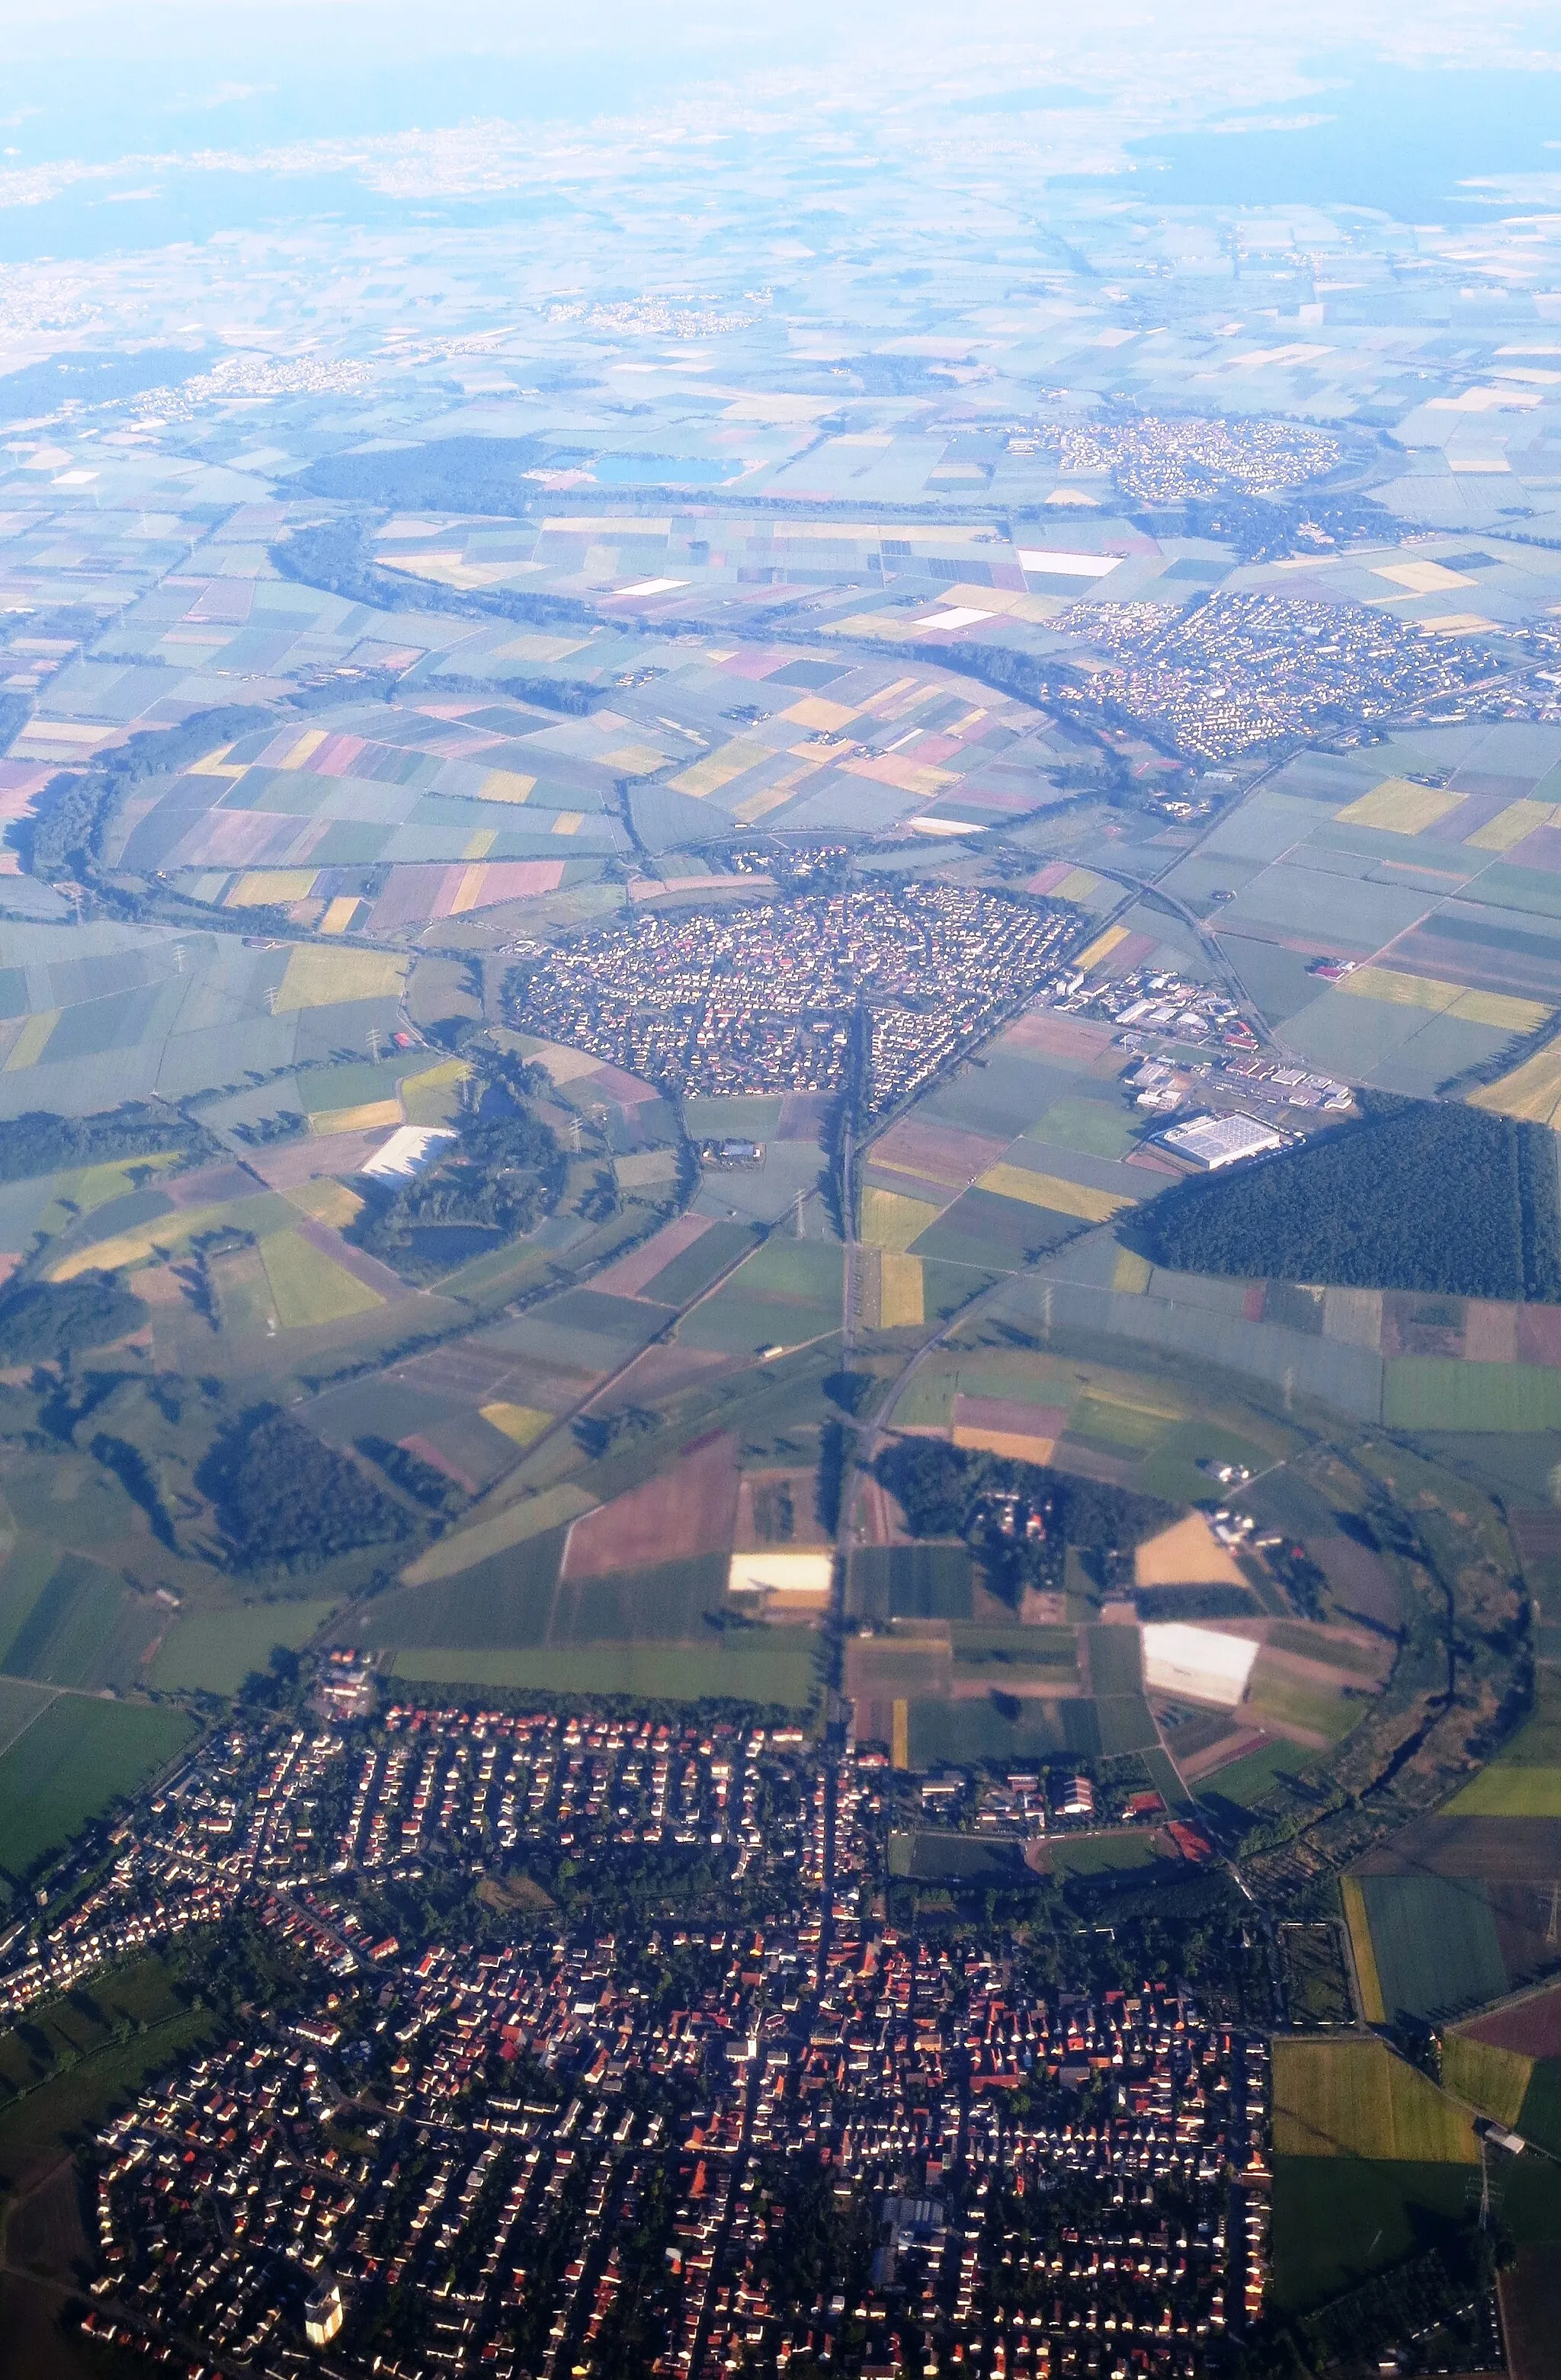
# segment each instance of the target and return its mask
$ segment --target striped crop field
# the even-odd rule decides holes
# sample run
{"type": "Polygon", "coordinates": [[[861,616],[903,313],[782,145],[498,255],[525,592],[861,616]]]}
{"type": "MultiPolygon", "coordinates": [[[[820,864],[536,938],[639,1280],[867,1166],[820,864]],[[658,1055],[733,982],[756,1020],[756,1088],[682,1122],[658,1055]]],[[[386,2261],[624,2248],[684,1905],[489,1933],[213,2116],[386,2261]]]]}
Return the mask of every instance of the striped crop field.
{"type": "Polygon", "coordinates": [[[1470,2164],[1478,2161],[1475,2138],[1470,2115],[1426,2077],[1374,2038],[1340,2040],[1280,2039],[1274,2044],[1274,2145],[1276,2155],[1312,2157],[1348,2157],[1423,2163],[1470,2164]]]}

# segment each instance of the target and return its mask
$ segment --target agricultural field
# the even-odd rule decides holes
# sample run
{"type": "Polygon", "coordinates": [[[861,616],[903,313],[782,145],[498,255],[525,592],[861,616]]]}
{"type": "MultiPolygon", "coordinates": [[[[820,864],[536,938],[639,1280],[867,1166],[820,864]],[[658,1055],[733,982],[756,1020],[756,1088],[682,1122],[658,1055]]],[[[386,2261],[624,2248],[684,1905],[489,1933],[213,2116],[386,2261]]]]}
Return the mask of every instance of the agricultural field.
{"type": "Polygon", "coordinates": [[[1216,930],[1299,1062],[1410,1096],[1430,1096],[1450,1078],[1467,1077],[1474,1102],[1496,1113],[1549,1123],[1561,1094],[1552,1056],[1526,1057],[1522,1045],[1561,1012],[1561,905],[1551,737],[1522,722],[1493,722],[1475,728],[1416,729],[1366,753],[1299,755],[1223,822],[1165,880],[1216,930]],[[1353,961],[1355,970],[1332,985],[1307,971],[1319,958],[1353,961]]]}
{"type": "Polygon", "coordinates": [[[51,1698],[0,1753],[0,1840],[5,1845],[3,1875],[14,1892],[40,1862],[64,1846],[72,1834],[116,1798],[128,1795],[179,1752],[196,1732],[193,1722],[178,1708],[141,1703],[116,1702],[67,1693],[51,1698]]]}
{"type": "Polygon", "coordinates": [[[1561,1824],[1542,1816],[1488,1816],[1459,1811],[1456,1800],[1440,1817],[1422,1819],[1364,1855],[1346,1888],[1363,1985],[1372,1972],[1386,2022],[1403,2014],[1425,2021],[1452,2016],[1500,1998],[1557,1962],[1554,1889],[1561,1870],[1561,1824]],[[1360,1954],[1369,1941],[1370,1962],[1360,1954]]]}
{"type": "Polygon", "coordinates": [[[1476,2139],[1469,2117],[1429,2080],[1374,2038],[1329,2041],[1278,2039],[1273,2048],[1273,2133],[1275,2156],[1461,2164],[1477,2163],[1476,2139]]]}

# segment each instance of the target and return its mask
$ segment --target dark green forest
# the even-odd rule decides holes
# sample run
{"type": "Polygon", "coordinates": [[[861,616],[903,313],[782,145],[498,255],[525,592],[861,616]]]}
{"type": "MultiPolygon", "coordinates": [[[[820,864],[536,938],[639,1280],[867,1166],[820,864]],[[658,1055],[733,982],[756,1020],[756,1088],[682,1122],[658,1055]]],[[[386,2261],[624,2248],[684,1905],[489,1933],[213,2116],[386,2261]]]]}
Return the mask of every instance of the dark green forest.
{"type": "Polygon", "coordinates": [[[217,1151],[219,1147],[201,1128],[173,1111],[133,1101],[113,1111],[72,1119],[43,1111],[31,1111],[0,1123],[0,1182],[29,1181],[57,1171],[173,1151],[192,1156],[217,1151]]]}
{"type": "Polygon", "coordinates": [[[1119,1227],[1122,1240],[1160,1267],[1189,1272],[1502,1299],[1561,1300],[1561,1214],[1558,1210],[1555,1144],[1549,1130],[1458,1106],[1364,1093],[1360,1119],[1274,1159],[1178,1184],[1119,1227]]]}
{"type": "Polygon", "coordinates": [[[956,1447],[941,1439],[911,1438],[894,1441],[879,1454],[874,1469],[879,1481],[898,1500],[917,1537],[961,1537],[982,1558],[989,1585],[1016,1597],[1026,1585],[1046,1587],[1062,1585],[1066,1548],[1070,1544],[1089,1558],[1098,1585],[1115,1585],[1134,1547],[1175,1520],[1176,1509],[1157,1499],[1043,1466],[956,1447]],[[1039,1516],[1045,1535],[1038,1538],[1025,1534],[1026,1516],[1039,1516]]]}
{"type": "Polygon", "coordinates": [[[394,1540],[409,1533],[409,1517],[360,1465],[331,1449],[275,1406],[262,1406],[242,1416],[217,1439],[197,1475],[197,1486],[212,1500],[230,1560],[236,1569],[311,1569],[357,1548],[394,1540]]]}
{"type": "Polygon", "coordinates": [[[532,1114],[526,1100],[546,1086],[540,1070],[503,1054],[485,1052],[474,1060],[473,1104],[457,1119],[458,1136],[424,1171],[391,1190],[374,1185],[370,1199],[346,1235],[412,1281],[433,1280],[450,1269],[452,1258],[440,1246],[440,1232],[492,1232],[495,1246],[531,1229],[555,1204],[564,1178],[564,1159],[552,1129],[532,1114]]]}
{"type": "Polygon", "coordinates": [[[110,1274],[84,1273],[63,1284],[29,1283],[0,1298],[0,1360],[7,1364],[45,1361],[79,1349],[104,1346],[137,1330],[148,1316],[145,1305],[110,1274]]]}

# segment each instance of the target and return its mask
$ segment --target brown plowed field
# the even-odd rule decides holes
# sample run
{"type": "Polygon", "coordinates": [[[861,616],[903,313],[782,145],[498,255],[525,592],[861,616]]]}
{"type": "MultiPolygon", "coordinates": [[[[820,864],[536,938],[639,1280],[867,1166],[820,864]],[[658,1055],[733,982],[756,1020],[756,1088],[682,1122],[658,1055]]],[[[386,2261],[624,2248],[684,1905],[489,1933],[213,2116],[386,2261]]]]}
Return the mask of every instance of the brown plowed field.
{"type": "Polygon", "coordinates": [[[1422,1818],[1365,1853],[1354,1872],[1364,1876],[1423,1874],[1543,1887],[1547,1905],[1551,1884],[1561,1877],[1561,1819],[1469,1815],[1422,1818]]]}
{"type": "Polygon", "coordinates": [[[1474,2039],[1530,2058],[1561,2057],[1561,1985],[1538,1994],[1518,2005],[1476,2020],[1457,2029],[1474,2039]]]}
{"type": "Polygon", "coordinates": [[[619,1259],[595,1279],[591,1285],[597,1292],[633,1297],[710,1228],[709,1219],[690,1214],[677,1216],[646,1242],[619,1259]]]}
{"type": "Polygon", "coordinates": [[[570,1531],[562,1572],[567,1581],[604,1576],[616,1572],[652,1567],[691,1557],[729,1551],[733,1544],[738,1485],[734,1438],[719,1432],[689,1451],[671,1468],[577,1521],[570,1531]]]}
{"type": "Polygon", "coordinates": [[[1001,1158],[1007,1144],[993,1136],[907,1119],[892,1127],[870,1150],[872,1163],[948,1186],[965,1187],[1001,1158]]]}
{"type": "Polygon", "coordinates": [[[1000,1038],[997,1046],[1007,1053],[1043,1057],[1052,1056],[1087,1065],[1111,1046],[1115,1034],[1115,1026],[1098,1026],[1043,1011],[1035,1011],[1019,1017],[1000,1038]]]}

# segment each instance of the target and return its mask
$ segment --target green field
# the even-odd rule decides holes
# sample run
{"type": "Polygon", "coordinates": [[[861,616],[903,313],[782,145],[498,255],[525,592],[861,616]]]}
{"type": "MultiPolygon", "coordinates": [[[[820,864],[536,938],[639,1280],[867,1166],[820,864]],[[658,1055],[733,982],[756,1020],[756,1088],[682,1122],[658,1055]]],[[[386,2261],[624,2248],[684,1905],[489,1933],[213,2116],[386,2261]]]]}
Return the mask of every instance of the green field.
{"type": "Polygon", "coordinates": [[[216,1694],[234,1694],[251,1671],[265,1670],[273,1648],[281,1645],[294,1650],[307,1642],[329,1617],[335,1604],[327,1599],[243,1606],[227,1611],[181,1614],[173,1624],[152,1667],[151,1682],[161,1691],[205,1690],[216,1694]]]}
{"type": "Polygon", "coordinates": [[[354,1624],[359,1641],[373,1646],[462,1648],[502,1654],[510,1648],[540,1645],[547,1627],[567,1529],[558,1525],[482,1557],[451,1575],[437,1574],[423,1583],[389,1589],[376,1597],[354,1624]]]}
{"type": "Polygon", "coordinates": [[[1223,1801],[1248,1812],[1258,1811],[1287,1778],[1304,1775],[1322,1755],[1293,1744],[1274,1742],[1203,1779],[1198,1788],[1200,1797],[1216,1803],[1223,1801]]]}
{"type": "Polygon", "coordinates": [[[1144,1830],[1127,1830],[1108,1834],[1056,1837],[1047,1843],[1046,1864],[1054,1875],[1085,1876],[1131,1870],[1153,1864],[1161,1855],[1152,1837],[1144,1830]]]}
{"type": "Polygon", "coordinates": [[[912,1700],[909,1712],[910,1757],[915,1768],[1075,1756],[1088,1759],[1101,1753],[1100,1730],[1092,1701],[1074,1698],[1053,1701],[1010,1695],[995,1689],[983,1699],[955,1703],[926,1699],[912,1700]]]}
{"type": "Polygon", "coordinates": [[[987,1840],[941,1830],[892,1834],[889,1841],[887,1864],[889,1876],[927,1882],[961,1881],[989,1881],[1006,1878],[1025,1878],[1020,1844],[1015,1839],[987,1840]]]}
{"type": "Polygon", "coordinates": [[[1478,2161],[1470,2117],[1421,2073],[1395,2057],[1379,2039],[1319,2040],[1278,2039],[1273,2047],[1274,2145],[1276,2155],[1329,2159],[1354,2158],[1459,2164],[1478,2161]]]}
{"type": "Polygon", "coordinates": [[[0,1679],[0,1756],[15,1742],[51,1699],[51,1689],[13,1679],[0,1679]]]}
{"type": "Polygon", "coordinates": [[[656,1700],[690,1701],[714,1697],[805,1709],[812,1696],[817,1640],[810,1631],[790,1628],[740,1633],[705,1644],[667,1642],[513,1648],[502,1651],[438,1646],[406,1649],[396,1655],[392,1672],[396,1679],[433,1684],[511,1687],[567,1694],[616,1694],[656,1700]]]}
{"type": "Polygon", "coordinates": [[[1533,2060],[1497,2046],[1450,2031],[1444,2040],[1442,2071],[1445,2089],[1509,2128],[1517,2128],[1533,2074],[1533,2060]]]}
{"type": "Polygon", "coordinates": [[[171,1759],[196,1732],[194,1722],[177,1708],[63,1694],[44,1709],[21,1740],[0,1757],[0,1836],[6,1871],[21,1879],[47,1854],[60,1849],[77,1830],[171,1759]]]}
{"type": "Polygon", "coordinates": [[[382,1306],[385,1300],[295,1231],[264,1237],[260,1244],[262,1259],[275,1305],[277,1319],[283,1329],[320,1327],[382,1306]]]}
{"type": "Polygon", "coordinates": [[[646,1283],[642,1294],[656,1303],[679,1309],[701,1293],[753,1244],[753,1232],[744,1225],[719,1222],[712,1225],[646,1283]]]}
{"type": "Polygon", "coordinates": [[[1405,2012],[1423,2020],[1500,1998],[1510,1986],[1491,1908],[1479,1881],[1417,1874],[1394,1876],[1364,1876],[1360,1877],[1387,2020],[1405,2012]]]}
{"type": "Polygon", "coordinates": [[[1438,2237],[1450,2238],[1467,2219],[1468,2171],[1457,2165],[1281,2155],[1274,2156],[1273,2187],[1274,2296],[1279,2311],[1294,2314],[1342,2292],[1368,2276],[1423,2250],[1438,2237]]]}
{"type": "Polygon", "coordinates": [[[857,1548],[850,1557],[849,1608],[855,1618],[884,1621],[894,1618],[969,1619],[974,1567],[964,1545],[925,1543],[906,1547],[857,1548]]]}
{"type": "Polygon", "coordinates": [[[1540,1366],[1404,1357],[1391,1360],[1384,1366],[1383,1419],[1389,1427],[1423,1430],[1506,1433],[1561,1428],[1561,1372],[1540,1366]]]}
{"type": "Polygon", "coordinates": [[[1561,1817],[1561,1682],[1550,1669],[1540,1668],[1536,1674],[1536,1702],[1530,1717],[1487,1767],[1482,1768],[1446,1806],[1449,1815],[1507,1817],[1561,1817]]]}

